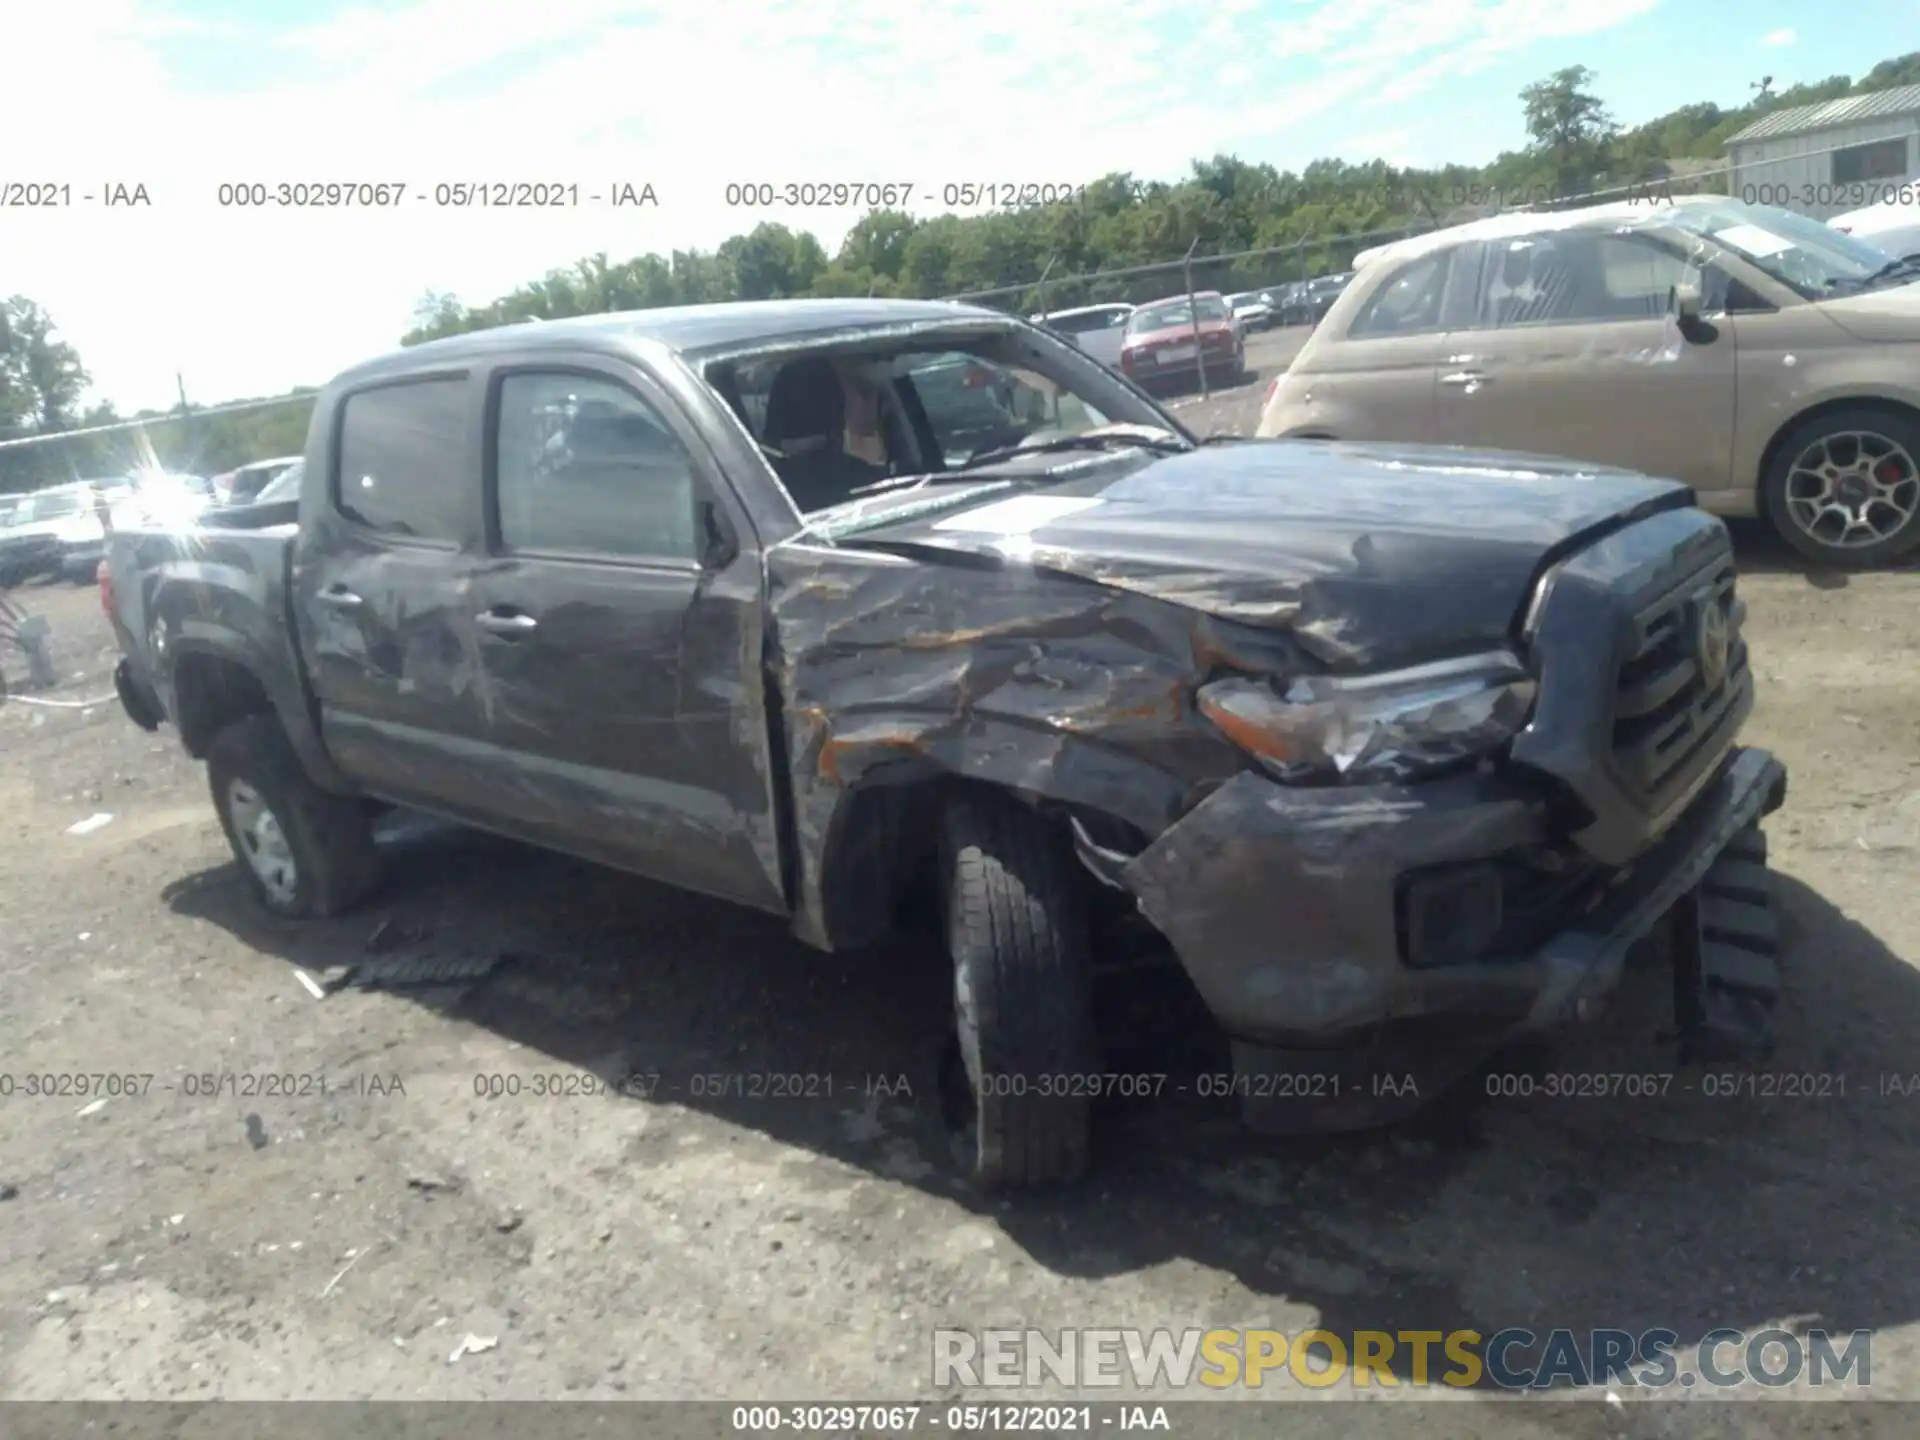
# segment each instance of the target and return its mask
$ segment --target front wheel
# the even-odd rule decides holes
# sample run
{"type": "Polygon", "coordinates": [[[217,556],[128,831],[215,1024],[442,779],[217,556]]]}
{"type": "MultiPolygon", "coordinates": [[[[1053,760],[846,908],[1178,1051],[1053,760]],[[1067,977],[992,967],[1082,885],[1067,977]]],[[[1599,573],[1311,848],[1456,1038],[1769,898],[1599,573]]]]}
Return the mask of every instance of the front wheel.
{"type": "Polygon", "coordinates": [[[1796,428],[1781,444],[1762,484],[1766,513],[1783,538],[1804,556],[1819,563],[1850,568],[1868,568],[1898,558],[1920,542],[1920,424],[1890,411],[1863,408],[1822,415],[1796,428]]]}
{"type": "Polygon", "coordinates": [[[1089,1166],[1091,1123],[1090,1080],[1097,1067],[1090,975],[1090,942],[1083,884],[1063,837],[1031,809],[1009,796],[977,791],[958,796],[944,816],[942,858],[944,923],[953,966],[957,1085],[965,1087],[954,1120],[963,1162],[975,1181],[987,1187],[1019,1187],[1071,1181],[1089,1166]]]}
{"type": "Polygon", "coordinates": [[[212,800],[225,833],[256,898],[270,913],[285,918],[321,918],[347,910],[369,895],[378,883],[378,861],[367,808],[359,801],[325,792],[311,782],[275,716],[255,713],[232,723],[214,738],[206,755],[212,800]]]}

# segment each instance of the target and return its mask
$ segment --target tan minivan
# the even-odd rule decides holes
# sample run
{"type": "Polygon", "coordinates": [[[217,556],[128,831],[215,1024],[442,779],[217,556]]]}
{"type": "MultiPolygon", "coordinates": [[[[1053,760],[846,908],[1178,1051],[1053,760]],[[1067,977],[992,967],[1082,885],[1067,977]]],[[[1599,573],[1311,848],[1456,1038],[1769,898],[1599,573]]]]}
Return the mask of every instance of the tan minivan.
{"type": "Polygon", "coordinates": [[[1920,543],[1920,261],[1903,261],[1804,216],[1714,196],[1655,203],[1627,203],[1566,212],[1503,215],[1399,242],[1359,256],[1355,279],[1267,395],[1258,436],[1418,442],[1520,451],[1635,469],[1688,482],[1704,508],[1729,516],[1764,514],[1802,554],[1849,567],[1885,563],[1920,543]]]}

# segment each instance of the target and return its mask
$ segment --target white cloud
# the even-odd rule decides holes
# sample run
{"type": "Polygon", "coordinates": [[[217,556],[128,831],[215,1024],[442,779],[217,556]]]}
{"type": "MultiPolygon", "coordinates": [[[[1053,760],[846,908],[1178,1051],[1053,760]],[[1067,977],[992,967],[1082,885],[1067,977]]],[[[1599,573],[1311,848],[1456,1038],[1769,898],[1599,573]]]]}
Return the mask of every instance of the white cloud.
{"type": "Polygon", "coordinates": [[[945,181],[1080,181],[1112,169],[1170,178],[1193,157],[1227,149],[1296,166],[1336,147],[1343,111],[1367,101],[1412,99],[1516,49],[1616,26],[1651,11],[1659,0],[1599,0],[1576,11],[1525,0],[1306,0],[1284,22],[1242,0],[1198,23],[1187,0],[962,0],[910,8],[891,0],[541,0],[425,0],[357,9],[271,36],[253,66],[236,59],[220,79],[291,75],[264,89],[196,91],[170,66],[183,33],[230,45],[239,28],[193,26],[138,0],[45,7],[30,66],[13,67],[0,94],[0,132],[36,134],[38,174],[89,190],[105,179],[146,182],[152,210],[16,212],[8,218],[9,286],[45,303],[95,372],[98,390],[125,406],[169,403],[177,370],[200,401],[308,383],[395,341],[424,289],[450,289],[477,303],[582,255],[707,246],[764,218],[810,228],[832,247],[859,211],[744,212],[723,203],[729,181],[866,179],[915,183],[921,210],[936,210],[945,181]],[[445,210],[413,197],[399,211],[237,210],[216,203],[223,181],[404,181],[418,198],[440,180],[572,181],[589,193],[614,180],[652,181],[659,209],[445,210]],[[1298,138],[1308,122],[1332,127],[1323,140],[1298,138]]]}
{"type": "Polygon", "coordinates": [[[1770,32],[1764,36],[1761,43],[1765,46],[1774,48],[1791,46],[1797,43],[1797,34],[1795,29],[1783,27],[1770,32]]]}

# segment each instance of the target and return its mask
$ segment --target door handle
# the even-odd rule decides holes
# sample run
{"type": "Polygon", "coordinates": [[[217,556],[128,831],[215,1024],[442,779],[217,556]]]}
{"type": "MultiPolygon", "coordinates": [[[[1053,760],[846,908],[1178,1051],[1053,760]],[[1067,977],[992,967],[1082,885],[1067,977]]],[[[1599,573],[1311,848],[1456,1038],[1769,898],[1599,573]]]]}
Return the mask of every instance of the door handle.
{"type": "Polygon", "coordinates": [[[509,638],[516,638],[529,633],[537,628],[537,620],[532,616],[517,612],[506,612],[498,610],[491,610],[478,613],[476,623],[481,629],[493,634],[509,638]]]}
{"type": "Polygon", "coordinates": [[[1459,370],[1440,376],[1440,384],[1458,387],[1465,387],[1490,384],[1493,377],[1483,371],[1475,370],[1459,370]]]}
{"type": "Polygon", "coordinates": [[[360,608],[364,602],[361,596],[348,590],[340,585],[318,594],[317,599],[322,604],[336,609],[349,610],[360,608]]]}

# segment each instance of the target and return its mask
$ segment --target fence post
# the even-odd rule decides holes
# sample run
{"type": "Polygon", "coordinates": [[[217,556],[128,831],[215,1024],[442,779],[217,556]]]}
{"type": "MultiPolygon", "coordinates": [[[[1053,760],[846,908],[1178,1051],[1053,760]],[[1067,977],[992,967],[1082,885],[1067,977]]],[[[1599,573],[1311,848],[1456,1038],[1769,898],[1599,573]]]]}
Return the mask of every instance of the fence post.
{"type": "Polygon", "coordinates": [[[1199,240],[1197,233],[1183,258],[1182,264],[1186,293],[1189,301],[1190,321],[1195,351],[1195,362],[1203,400],[1210,398],[1205,366],[1205,359],[1200,334],[1196,299],[1191,270],[1192,257],[1199,240]]]}
{"type": "Polygon", "coordinates": [[[1050,254],[1036,283],[1038,302],[1038,310],[1044,325],[1045,317],[1049,314],[1046,291],[1046,280],[1057,258],[1057,253],[1050,254]]]}

